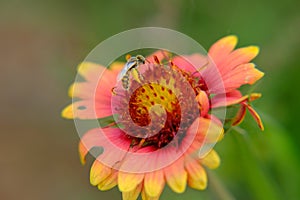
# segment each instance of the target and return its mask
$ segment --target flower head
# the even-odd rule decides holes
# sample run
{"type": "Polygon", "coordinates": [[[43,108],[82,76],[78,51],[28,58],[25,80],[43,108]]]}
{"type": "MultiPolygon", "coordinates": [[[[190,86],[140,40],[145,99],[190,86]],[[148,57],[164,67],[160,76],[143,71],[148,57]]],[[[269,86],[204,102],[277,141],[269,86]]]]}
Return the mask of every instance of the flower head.
{"type": "Polygon", "coordinates": [[[263,126],[259,116],[249,103],[261,96],[255,93],[243,96],[238,89],[241,85],[254,83],[263,76],[263,73],[256,69],[253,63],[249,63],[258,53],[258,47],[248,47],[234,50],[238,39],[234,36],[228,36],[215,43],[209,50],[207,56],[197,54],[171,57],[168,52],[158,51],[146,58],[146,62],[137,64],[124,73],[122,81],[117,82],[117,78],[125,63],[114,63],[108,68],[92,63],[82,63],[79,67],[78,72],[86,81],[73,83],[69,93],[72,98],[80,99],[63,109],[62,115],[66,118],[93,119],[112,118],[99,126],[90,130],[81,138],[79,146],[80,157],[83,164],[88,152],[94,147],[103,147],[103,153],[98,155],[91,168],[90,177],[91,184],[97,186],[101,190],[107,190],[118,185],[124,199],[137,199],[140,193],[143,199],[159,199],[165,185],[168,184],[171,189],[178,193],[184,192],[187,185],[195,189],[202,190],[207,187],[207,179],[205,167],[212,169],[217,168],[221,162],[218,155],[212,148],[214,144],[222,138],[224,133],[222,119],[214,115],[213,109],[236,105],[240,105],[240,109],[231,121],[231,125],[236,125],[242,122],[247,108],[262,130],[263,126]]]}

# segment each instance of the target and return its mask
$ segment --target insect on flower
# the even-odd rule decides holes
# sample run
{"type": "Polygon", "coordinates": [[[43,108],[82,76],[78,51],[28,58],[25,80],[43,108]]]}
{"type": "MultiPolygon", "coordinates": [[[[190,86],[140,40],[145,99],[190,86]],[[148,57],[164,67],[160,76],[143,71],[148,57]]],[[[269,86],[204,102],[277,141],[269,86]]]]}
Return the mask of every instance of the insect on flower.
{"type": "Polygon", "coordinates": [[[128,58],[126,63],[124,66],[124,67],[118,75],[117,77],[117,81],[123,80],[122,81],[122,85],[124,89],[128,90],[129,86],[129,80],[130,72],[136,73],[140,79],[141,75],[136,68],[141,64],[145,64],[146,59],[141,55],[138,55],[134,57],[130,57],[130,55],[125,56],[128,58]]]}

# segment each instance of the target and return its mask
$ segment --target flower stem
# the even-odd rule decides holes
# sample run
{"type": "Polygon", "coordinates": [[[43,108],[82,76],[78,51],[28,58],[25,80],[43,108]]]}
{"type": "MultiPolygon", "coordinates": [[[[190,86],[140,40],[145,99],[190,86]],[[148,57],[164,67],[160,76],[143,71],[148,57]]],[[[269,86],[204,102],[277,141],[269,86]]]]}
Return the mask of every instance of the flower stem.
{"type": "Polygon", "coordinates": [[[229,200],[235,200],[234,196],[229,192],[221,182],[220,180],[215,173],[210,171],[211,170],[207,170],[207,171],[209,178],[209,183],[210,189],[216,198],[216,199],[229,200]]]}

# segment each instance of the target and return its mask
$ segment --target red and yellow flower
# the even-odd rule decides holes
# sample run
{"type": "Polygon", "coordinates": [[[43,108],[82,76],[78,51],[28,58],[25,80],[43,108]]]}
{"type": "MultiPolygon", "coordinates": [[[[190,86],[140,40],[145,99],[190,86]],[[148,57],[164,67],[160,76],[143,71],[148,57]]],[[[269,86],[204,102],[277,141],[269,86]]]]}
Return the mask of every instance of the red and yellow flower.
{"type": "Polygon", "coordinates": [[[166,52],[158,51],[147,58],[147,63],[138,68],[144,78],[133,78],[129,90],[123,90],[116,80],[125,63],[114,62],[109,68],[93,63],[85,62],[78,67],[78,74],[84,78],[84,82],[76,82],[70,87],[69,94],[72,98],[78,99],[64,109],[62,113],[63,118],[84,120],[93,119],[100,119],[112,116],[118,116],[104,126],[89,130],[81,139],[79,146],[80,159],[84,165],[87,153],[94,147],[98,146],[103,147],[104,152],[96,158],[91,168],[90,175],[90,183],[102,190],[108,190],[118,185],[124,200],[135,200],[141,192],[142,199],[159,199],[166,183],[175,192],[180,193],[184,192],[187,185],[195,189],[202,190],[207,187],[207,177],[205,168],[213,169],[219,167],[220,159],[217,153],[211,149],[213,144],[221,139],[224,133],[222,120],[213,114],[212,109],[240,105],[240,109],[231,121],[231,125],[237,125],[243,121],[247,108],[263,131],[263,125],[258,114],[251,106],[251,102],[260,97],[260,94],[254,93],[243,96],[239,90],[242,85],[253,84],[265,75],[249,62],[256,57],[259,51],[258,47],[252,46],[241,48],[234,50],[237,43],[237,36],[228,36],[216,42],[208,51],[208,57],[198,54],[179,56],[169,59],[166,52]],[[115,86],[116,90],[112,91],[115,86]]]}

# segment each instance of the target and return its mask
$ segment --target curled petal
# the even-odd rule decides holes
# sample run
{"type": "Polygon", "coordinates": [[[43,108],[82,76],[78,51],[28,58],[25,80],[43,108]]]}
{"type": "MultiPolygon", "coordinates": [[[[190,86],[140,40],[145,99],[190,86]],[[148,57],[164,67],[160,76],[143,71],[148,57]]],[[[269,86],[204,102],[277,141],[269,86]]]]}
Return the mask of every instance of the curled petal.
{"type": "Polygon", "coordinates": [[[181,158],[180,158],[169,166],[164,169],[164,172],[167,183],[172,190],[178,193],[182,193],[184,192],[186,188],[187,178],[187,173],[184,168],[184,160],[182,156],[181,158]]]}
{"type": "Polygon", "coordinates": [[[257,112],[249,105],[247,103],[246,105],[250,113],[257,123],[260,129],[263,130],[264,130],[264,127],[261,119],[257,112]]]}
{"type": "Polygon", "coordinates": [[[219,155],[215,152],[217,151],[212,150],[203,158],[201,158],[200,163],[204,165],[211,169],[217,169],[215,168],[219,167],[221,161],[219,155]]]}
{"type": "Polygon", "coordinates": [[[159,171],[156,171],[148,173],[145,174],[144,185],[144,189],[147,195],[147,196],[151,197],[155,197],[160,196],[161,192],[162,192],[165,185],[164,175],[162,170],[157,170],[159,171]]]}
{"type": "Polygon", "coordinates": [[[195,160],[186,163],[185,167],[187,171],[188,175],[188,183],[190,187],[198,190],[202,190],[206,189],[207,185],[207,175],[204,168],[202,167],[200,163],[195,160]]]}
{"type": "Polygon", "coordinates": [[[129,192],[122,192],[122,199],[125,200],[136,200],[138,197],[142,189],[142,184],[139,184],[136,188],[129,192]]]}
{"type": "Polygon", "coordinates": [[[130,192],[134,190],[140,184],[144,178],[144,174],[140,174],[128,173],[120,171],[119,170],[118,177],[118,186],[120,191],[123,192],[130,192]]]}
{"type": "Polygon", "coordinates": [[[241,104],[241,106],[239,110],[233,120],[232,126],[236,126],[240,124],[243,120],[246,114],[246,106],[243,104],[241,104]]]}
{"type": "Polygon", "coordinates": [[[260,98],[262,95],[259,93],[251,93],[248,99],[249,99],[249,102],[253,101],[260,98]]]}
{"type": "Polygon", "coordinates": [[[212,105],[212,108],[228,106],[230,106],[241,103],[246,101],[250,102],[255,100],[261,97],[261,94],[259,93],[252,93],[248,95],[242,96],[242,95],[239,90],[234,90],[230,92],[229,92],[224,95],[225,94],[219,94],[213,97],[211,101],[212,105]]]}

